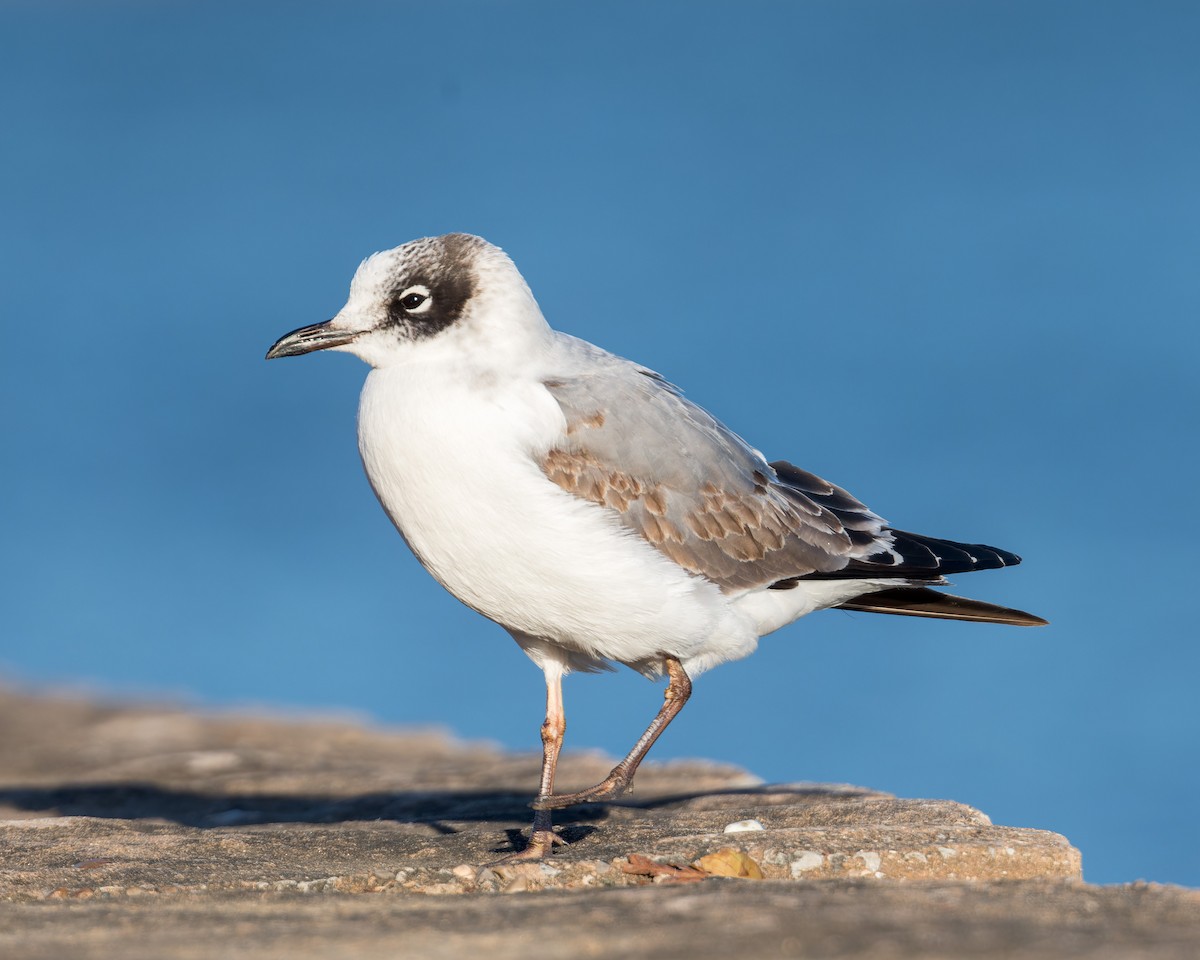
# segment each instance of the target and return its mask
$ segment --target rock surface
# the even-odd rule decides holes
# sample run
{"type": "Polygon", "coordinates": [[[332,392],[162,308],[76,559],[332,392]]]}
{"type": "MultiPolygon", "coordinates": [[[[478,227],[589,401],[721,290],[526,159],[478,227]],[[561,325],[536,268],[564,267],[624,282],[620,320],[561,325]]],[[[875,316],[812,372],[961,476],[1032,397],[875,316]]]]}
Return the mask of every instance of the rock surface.
{"type": "MultiPolygon", "coordinates": [[[[621,955],[709,957],[723,955],[925,957],[1200,956],[1200,893],[1147,885],[1096,889],[1081,882],[1079,853],[1056,833],[993,825],[982,812],[951,801],[904,800],[857,787],[803,784],[765,786],[736,768],[705,763],[647,764],[631,801],[578,808],[558,815],[565,844],[548,863],[493,863],[520,846],[539,758],[456,741],[441,733],[385,731],[343,720],[306,721],[232,716],[0,692],[0,957],[261,957],[465,956],[485,949],[491,957],[621,955]]],[[[600,755],[564,756],[559,783],[567,790],[600,780],[612,764],[600,755]]]]}

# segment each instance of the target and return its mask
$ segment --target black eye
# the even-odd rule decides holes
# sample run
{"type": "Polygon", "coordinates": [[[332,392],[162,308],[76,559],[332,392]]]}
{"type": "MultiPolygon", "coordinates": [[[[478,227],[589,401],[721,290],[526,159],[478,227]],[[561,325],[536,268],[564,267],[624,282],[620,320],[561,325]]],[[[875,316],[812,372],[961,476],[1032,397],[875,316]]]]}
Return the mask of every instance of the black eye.
{"type": "Polygon", "coordinates": [[[400,305],[407,310],[412,310],[418,307],[426,301],[427,297],[418,293],[411,293],[401,298],[400,305]]]}

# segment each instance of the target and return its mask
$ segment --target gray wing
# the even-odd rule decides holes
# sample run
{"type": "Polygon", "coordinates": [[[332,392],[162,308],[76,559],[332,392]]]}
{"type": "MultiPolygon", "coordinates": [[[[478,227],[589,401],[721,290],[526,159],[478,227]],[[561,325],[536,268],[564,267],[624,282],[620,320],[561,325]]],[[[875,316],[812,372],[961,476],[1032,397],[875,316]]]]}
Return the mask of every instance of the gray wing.
{"type": "MultiPolygon", "coordinates": [[[[770,585],[793,586],[797,577],[871,576],[856,569],[868,558],[877,558],[884,571],[900,566],[900,556],[890,551],[894,538],[884,521],[845,491],[783,461],[770,465],[760,454],[699,407],[684,399],[679,390],[649,371],[604,354],[607,361],[544,383],[566,416],[567,432],[562,442],[547,454],[541,466],[548,478],[572,494],[613,509],[625,525],[690,572],[706,577],[730,593],[770,585]]],[[[875,576],[906,576],[899,571],[875,576]]]]}

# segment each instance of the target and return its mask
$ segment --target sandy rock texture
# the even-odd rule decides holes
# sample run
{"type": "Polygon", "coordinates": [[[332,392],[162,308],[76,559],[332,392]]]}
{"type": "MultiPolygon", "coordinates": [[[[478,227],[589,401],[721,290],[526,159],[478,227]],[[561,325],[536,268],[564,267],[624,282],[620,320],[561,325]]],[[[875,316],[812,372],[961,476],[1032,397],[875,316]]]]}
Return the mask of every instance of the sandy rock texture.
{"type": "MultiPolygon", "coordinates": [[[[545,863],[496,863],[521,845],[540,758],[461,742],[439,733],[383,730],[350,721],[247,717],[0,691],[0,957],[326,957],[590,956],[1001,957],[1200,957],[1200,893],[1155,885],[1097,888],[1082,883],[1079,854],[1063,837],[1046,831],[993,825],[981,811],[948,800],[907,800],[845,785],[763,785],[737,768],[699,762],[647,765],[630,800],[560,813],[563,847],[545,863]]],[[[599,755],[573,754],[559,766],[563,790],[591,784],[612,765],[599,755]]]]}

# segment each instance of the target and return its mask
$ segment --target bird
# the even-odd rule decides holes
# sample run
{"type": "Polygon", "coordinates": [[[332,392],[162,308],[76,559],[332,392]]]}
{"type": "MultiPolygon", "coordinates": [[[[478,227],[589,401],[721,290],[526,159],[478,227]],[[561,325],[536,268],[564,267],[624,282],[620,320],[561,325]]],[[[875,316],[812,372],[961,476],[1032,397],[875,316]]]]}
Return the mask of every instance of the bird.
{"type": "Polygon", "coordinates": [[[641,760],[691,696],[693,679],[708,668],[752,654],[760,638],[810,613],[826,608],[1027,626],[1048,622],[1030,613],[939,592],[947,575],[1017,565],[1019,556],[999,548],[920,535],[895,528],[845,490],[784,460],[770,461],[653,370],[550,327],[526,281],[505,251],[475,235],[453,233],[414,240],[364,259],[352,278],[347,302],[331,319],[288,332],[269,348],[267,360],[329,350],[353,354],[371,366],[359,400],[358,445],[366,475],[384,511],[421,564],[452,596],[505,629],[545,676],[547,709],[540,729],[543,759],[530,837],[510,858],[540,860],[562,842],[553,829],[552,812],[575,804],[613,800],[628,790],[641,760]],[[566,726],[561,680],[572,671],[597,672],[617,664],[667,682],[662,706],[635,745],[602,782],[581,791],[555,794],[554,777],[566,726]]]}

